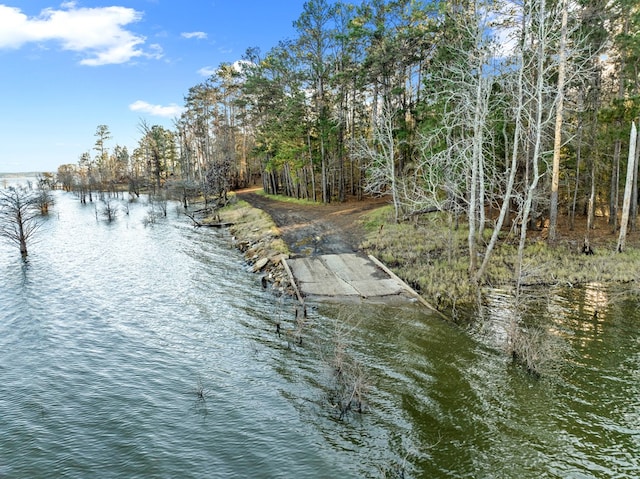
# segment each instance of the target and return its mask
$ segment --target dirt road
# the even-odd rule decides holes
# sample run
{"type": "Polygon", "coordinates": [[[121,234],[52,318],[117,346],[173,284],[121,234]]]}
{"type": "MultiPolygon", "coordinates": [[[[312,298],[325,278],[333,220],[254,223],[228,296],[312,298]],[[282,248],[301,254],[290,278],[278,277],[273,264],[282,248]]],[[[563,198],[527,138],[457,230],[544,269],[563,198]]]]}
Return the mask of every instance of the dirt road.
{"type": "Polygon", "coordinates": [[[341,203],[307,205],[274,200],[256,193],[254,189],[236,192],[239,198],[268,213],[272,218],[281,231],[282,237],[289,247],[292,253],[307,256],[312,255],[348,253],[359,251],[359,245],[363,241],[365,232],[359,221],[363,214],[386,204],[386,199],[368,199],[361,201],[354,200],[341,203]]]}

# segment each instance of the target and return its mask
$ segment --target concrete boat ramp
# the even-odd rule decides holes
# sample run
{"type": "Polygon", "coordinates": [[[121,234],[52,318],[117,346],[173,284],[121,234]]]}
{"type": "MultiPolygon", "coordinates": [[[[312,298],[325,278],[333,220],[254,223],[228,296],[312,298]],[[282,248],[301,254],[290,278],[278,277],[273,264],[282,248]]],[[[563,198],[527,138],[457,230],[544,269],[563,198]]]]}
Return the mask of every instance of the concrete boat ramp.
{"type": "Polygon", "coordinates": [[[340,301],[349,300],[376,300],[380,301],[407,300],[420,303],[439,314],[443,314],[434,308],[376,258],[371,255],[367,256],[353,253],[332,254],[284,259],[283,263],[290,277],[291,282],[301,303],[307,298],[318,300],[340,301]]]}
{"type": "Polygon", "coordinates": [[[377,268],[367,257],[354,254],[328,254],[319,256],[306,257],[286,260],[289,266],[299,289],[304,296],[370,298],[370,297],[398,295],[406,292],[405,288],[381,269],[377,268]]]}

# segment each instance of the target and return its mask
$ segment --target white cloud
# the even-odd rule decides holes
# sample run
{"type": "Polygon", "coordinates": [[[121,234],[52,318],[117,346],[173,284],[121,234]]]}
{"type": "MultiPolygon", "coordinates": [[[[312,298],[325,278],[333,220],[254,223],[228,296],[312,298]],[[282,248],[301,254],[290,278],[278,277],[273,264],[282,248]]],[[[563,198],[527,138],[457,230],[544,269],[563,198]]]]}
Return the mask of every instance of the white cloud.
{"type": "Polygon", "coordinates": [[[204,32],[196,31],[194,32],[185,32],[181,33],[181,37],[188,39],[194,38],[199,39],[206,39],[208,35],[204,32]]]}
{"type": "Polygon", "coordinates": [[[123,27],[141,20],[142,13],[130,8],[117,6],[90,8],[77,8],[75,2],[65,2],[58,10],[49,8],[42,11],[39,16],[30,18],[18,8],[0,4],[0,49],[19,48],[28,43],[58,42],[64,50],[78,52],[85,55],[80,64],[94,66],[127,62],[138,57],[158,58],[158,50],[149,53],[141,49],[146,40],[145,36],[137,35],[123,27]]]}
{"type": "MultiPolygon", "coordinates": [[[[217,68],[209,66],[206,66],[199,69],[197,73],[202,76],[207,77],[218,74],[221,68],[217,68]]],[[[243,68],[251,66],[252,64],[251,62],[244,60],[237,60],[230,65],[238,73],[242,72],[243,68]]]]}
{"type": "Polygon", "coordinates": [[[163,54],[163,50],[160,44],[155,43],[149,45],[150,52],[149,52],[145,55],[150,58],[158,59],[162,58],[163,54]]]}
{"type": "Polygon", "coordinates": [[[211,76],[217,73],[218,69],[210,66],[206,66],[202,68],[200,68],[197,72],[198,74],[202,76],[207,77],[211,76]]]}
{"type": "Polygon", "coordinates": [[[236,60],[233,64],[233,68],[238,72],[242,72],[243,68],[251,67],[251,66],[255,65],[254,63],[247,60],[242,59],[240,60],[236,60]]]}
{"type": "Polygon", "coordinates": [[[185,108],[175,104],[171,104],[166,106],[160,105],[154,105],[144,101],[139,100],[129,105],[129,110],[150,114],[150,115],[168,118],[173,118],[179,116],[185,108]]]}

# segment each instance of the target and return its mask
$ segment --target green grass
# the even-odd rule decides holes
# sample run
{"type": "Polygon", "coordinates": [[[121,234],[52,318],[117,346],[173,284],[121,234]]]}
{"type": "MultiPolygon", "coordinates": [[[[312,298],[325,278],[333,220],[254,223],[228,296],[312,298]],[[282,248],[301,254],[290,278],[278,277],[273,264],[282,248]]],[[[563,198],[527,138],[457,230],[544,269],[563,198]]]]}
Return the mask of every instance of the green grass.
{"type": "Polygon", "coordinates": [[[301,205],[313,205],[317,206],[322,203],[315,202],[311,200],[303,199],[299,199],[283,195],[277,195],[269,194],[265,193],[263,189],[259,189],[255,193],[267,198],[282,202],[301,205]]]}

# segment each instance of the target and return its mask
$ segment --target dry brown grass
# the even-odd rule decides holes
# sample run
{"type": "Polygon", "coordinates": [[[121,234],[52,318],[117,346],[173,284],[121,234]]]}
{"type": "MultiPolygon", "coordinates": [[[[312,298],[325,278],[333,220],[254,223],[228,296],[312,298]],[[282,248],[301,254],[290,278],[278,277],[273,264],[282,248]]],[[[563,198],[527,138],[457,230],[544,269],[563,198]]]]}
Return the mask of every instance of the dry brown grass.
{"type": "MultiPolygon", "coordinates": [[[[469,279],[468,270],[469,264],[465,224],[456,229],[444,215],[432,214],[411,223],[394,224],[391,207],[386,207],[367,214],[364,223],[367,235],[361,246],[385,263],[400,277],[438,308],[456,312],[473,307],[478,296],[477,290],[469,279]]],[[[595,255],[585,255],[581,253],[582,241],[578,233],[564,236],[552,247],[540,238],[540,233],[532,231],[530,240],[525,250],[526,274],[520,281],[527,286],[577,285],[594,282],[609,283],[627,283],[640,281],[640,250],[637,246],[637,239],[632,237],[623,253],[615,253],[615,237],[601,227],[593,242],[595,255]]],[[[515,239],[505,232],[499,246],[494,253],[485,277],[484,285],[506,287],[515,285],[515,264],[517,253],[515,239]]]]}
{"type": "MultiPolygon", "coordinates": [[[[414,221],[394,224],[392,206],[383,206],[358,216],[364,218],[357,228],[348,229],[355,221],[339,225],[349,234],[366,232],[359,246],[367,252],[373,254],[416,290],[428,301],[454,318],[466,318],[475,307],[480,293],[469,277],[468,272],[469,263],[466,225],[461,222],[457,228],[446,214],[427,214],[414,221]]],[[[640,282],[640,231],[629,234],[626,250],[622,253],[615,253],[617,235],[611,232],[604,217],[599,219],[595,229],[589,233],[595,255],[581,255],[585,227],[583,218],[579,218],[574,230],[569,230],[563,216],[559,225],[559,239],[552,248],[544,241],[542,231],[529,231],[530,238],[524,254],[525,272],[521,279],[521,286],[573,286],[594,282],[606,284],[640,282]]],[[[241,200],[221,211],[222,220],[234,223],[231,231],[239,240],[250,244],[261,243],[274,253],[290,253],[270,215],[241,200]]],[[[517,249],[517,237],[505,230],[487,269],[483,284],[490,287],[514,287],[517,249]]],[[[314,206],[327,213],[327,206],[314,206]]],[[[486,230],[487,239],[491,231],[486,230]]]]}
{"type": "Polygon", "coordinates": [[[255,243],[262,242],[266,243],[269,250],[276,254],[280,253],[287,254],[289,251],[288,247],[280,236],[280,231],[268,214],[261,210],[254,208],[245,201],[237,201],[221,210],[220,214],[224,221],[234,224],[230,227],[231,233],[242,241],[249,243],[255,243]]]}

